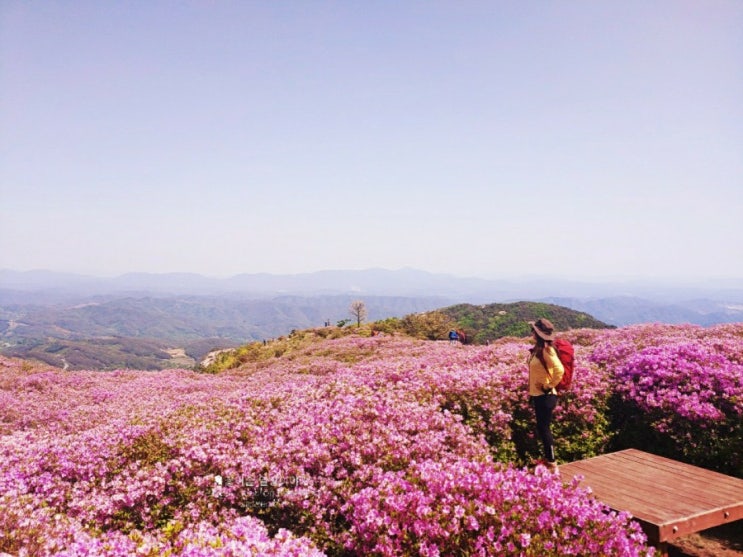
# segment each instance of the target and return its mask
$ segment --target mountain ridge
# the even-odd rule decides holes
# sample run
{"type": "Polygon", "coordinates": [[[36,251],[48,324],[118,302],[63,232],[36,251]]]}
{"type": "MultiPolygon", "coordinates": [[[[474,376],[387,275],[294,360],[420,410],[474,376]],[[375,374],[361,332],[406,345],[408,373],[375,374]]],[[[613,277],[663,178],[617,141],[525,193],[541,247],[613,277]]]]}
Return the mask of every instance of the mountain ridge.
{"type": "Polygon", "coordinates": [[[539,318],[547,318],[553,322],[556,332],[566,331],[572,329],[603,329],[615,327],[597,319],[592,315],[563,306],[549,303],[521,301],[507,304],[497,303],[484,305],[460,304],[440,309],[439,311],[456,322],[466,335],[468,343],[485,344],[507,336],[520,337],[528,337],[530,332],[528,323],[539,318]]]}
{"type": "Polygon", "coordinates": [[[543,277],[531,277],[520,280],[469,278],[405,268],[396,270],[374,269],[348,271],[330,270],[290,275],[277,275],[266,273],[245,273],[226,278],[214,278],[192,273],[129,273],[112,279],[46,271],[22,271],[0,270],[0,307],[37,305],[48,306],[60,303],[81,303],[125,297],[144,298],[163,298],[182,296],[236,297],[240,299],[274,299],[281,296],[309,297],[341,295],[358,297],[387,296],[410,298],[440,297],[443,305],[461,303],[484,304],[527,300],[554,303],[589,313],[598,319],[616,326],[652,321],[706,325],[743,321],[743,279],[721,279],[703,284],[678,282],[638,281],[593,282],[543,277]]]}
{"type": "Polygon", "coordinates": [[[393,270],[373,268],[361,270],[328,270],[294,274],[244,273],[225,278],[210,277],[194,273],[129,273],[109,278],[49,271],[16,271],[0,268],[0,289],[28,292],[56,292],[69,295],[96,295],[129,293],[192,294],[229,294],[258,295],[343,293],[347,294],[419,296],[423,294],[457,297],[466,302],[475,303],[549,297],[578,298],[625,295],[641,297],[668,303],[684,299],[704,298],[743,303],[743,279],[735,278],[708,280],[703,282],[649,280],[585,280],[550,277],[525,277],[514,279],[489,279],[430,272],[409,268],[393,270]]]}

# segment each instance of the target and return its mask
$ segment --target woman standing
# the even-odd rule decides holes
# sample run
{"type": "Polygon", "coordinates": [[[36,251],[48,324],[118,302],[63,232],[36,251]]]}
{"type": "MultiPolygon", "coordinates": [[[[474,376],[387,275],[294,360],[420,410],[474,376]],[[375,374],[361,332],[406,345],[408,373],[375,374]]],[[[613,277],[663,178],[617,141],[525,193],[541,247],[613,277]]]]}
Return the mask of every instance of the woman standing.
{"type": "Polygon", "coordinates": [[[551,470],[556,471],[557,467],[554,449],[554,442],[551,430],[552,413],[557,404],[557,392],[555,388],[560,381],[564,373],[564,368],[552,344],[554,337],[554,327],[550,321],[543,317],[530,324],[535,345],[530,351],[529,364],[529,390],[530,400],[535,409],[537,432],[542,443],[546,465],[551,470]]]}

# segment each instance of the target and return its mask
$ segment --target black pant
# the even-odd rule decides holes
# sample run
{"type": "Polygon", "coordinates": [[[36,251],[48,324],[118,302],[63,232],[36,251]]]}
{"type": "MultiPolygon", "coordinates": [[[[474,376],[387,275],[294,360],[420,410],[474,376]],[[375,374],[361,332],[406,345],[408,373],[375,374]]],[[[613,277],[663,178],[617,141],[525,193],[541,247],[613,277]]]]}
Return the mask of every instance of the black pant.
{"type": "Polygon", "coordinates": [[[554,447],[554,442],[550,427],[552,419],[552,413],[557,404],[557,396],[553,394],[547,394],[539,396],[532,396],[531,400],[536,412],[537,433],[542,441],[545,459],[550,462],[555,462],[554,447]]]}

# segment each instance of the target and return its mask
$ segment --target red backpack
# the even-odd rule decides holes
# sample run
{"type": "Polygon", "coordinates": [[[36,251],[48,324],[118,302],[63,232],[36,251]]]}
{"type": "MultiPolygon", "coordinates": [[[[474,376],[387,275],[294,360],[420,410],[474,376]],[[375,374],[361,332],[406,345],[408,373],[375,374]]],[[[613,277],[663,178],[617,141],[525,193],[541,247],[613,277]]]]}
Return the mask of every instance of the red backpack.
{"type": "Polygon", "coordinates": [[[564,392],[570,390],[573,378],[574,366],[574,349],[571,343],[567,339],[559,338],[553,341],[553,346],[559,359],[563,365],[564,369],[564,373],[562,378],[558,385],[555,387],[558,392],[564,392]]]}

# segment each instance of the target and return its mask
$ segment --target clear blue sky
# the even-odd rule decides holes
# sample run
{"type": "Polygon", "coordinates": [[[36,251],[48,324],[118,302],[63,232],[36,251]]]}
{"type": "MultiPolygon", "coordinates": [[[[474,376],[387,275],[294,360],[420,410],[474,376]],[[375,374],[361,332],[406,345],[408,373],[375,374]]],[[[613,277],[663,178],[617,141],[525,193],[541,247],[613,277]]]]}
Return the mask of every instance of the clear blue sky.
{"type": "Polygon", "coordinates": [[[4,0],[0,5],[0,269],[47,269],[108,276],[129,272],[195,272],[217,277],[252,272],[291,273],[328,269],[415,268],[464,276],[505,277],[535,274],[577,278],[629,276],[663,278],[743,277],[743,2],[737,1],[339,1],[219,1],[35,2],[4,0]]]}

